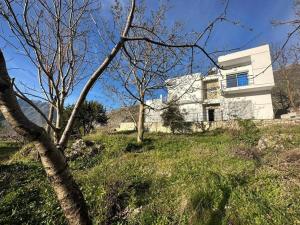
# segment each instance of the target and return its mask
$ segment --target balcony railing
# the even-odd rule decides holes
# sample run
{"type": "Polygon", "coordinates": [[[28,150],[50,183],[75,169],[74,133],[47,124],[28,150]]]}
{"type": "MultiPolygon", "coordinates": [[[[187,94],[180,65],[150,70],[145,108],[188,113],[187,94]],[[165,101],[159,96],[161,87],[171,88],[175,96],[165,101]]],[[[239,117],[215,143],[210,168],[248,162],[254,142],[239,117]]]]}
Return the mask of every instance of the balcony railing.
{"type": "Polygon", "coordinates": [[[234,77],[228,77],[225,79],[221,80],[221,86],[222,90],[231,88],[244,87],[249,86],[254,84],[254,77],[252,76],[245,76],[243,77],[238,77],[240,78],[234,77]]]}

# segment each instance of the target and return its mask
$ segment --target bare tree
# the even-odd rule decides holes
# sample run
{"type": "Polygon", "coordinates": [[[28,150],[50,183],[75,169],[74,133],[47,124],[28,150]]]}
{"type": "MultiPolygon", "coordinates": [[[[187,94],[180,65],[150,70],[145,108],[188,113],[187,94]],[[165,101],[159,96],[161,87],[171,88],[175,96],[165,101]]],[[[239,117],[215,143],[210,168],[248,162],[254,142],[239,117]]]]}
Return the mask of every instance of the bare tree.
{"type": "MultiPolygon", "coordinates": [[[[194,32],[189,34],[182,32],[182,24],[176,22],[173,27],[166,26],[166,19],[169,6],[166,4],[159,5],[158,10],[151,13],[150,18],[146,21],[147,15],[145,4],[140,4],[135,13],[135,21],[130,32],[131,37],[127,37],[126,42],[117,62],[115,63],[112,74],[115,82],[111,82],[112,85],[122,86],[124,89],[113,88],[115,94],[119,96],[126,96],[125,99],[130,102],[137,102],[139,105],[139,111],[137,123],[137,142],[141,143],[144,137],[145,123],[145,109],[162,110],[165,108],[158,109],[146,104],[146,100],[155,96],[158,90],[165,91],[167,85],[174,90],[178,86],[183,86],[183,83],[177,84],[167,81],[177,75],[179,70],[183,73],[191,73],[198,68],[200,63],[199,56],[199,52],[205,55],[204,60],[208,59],[210,63],[220,68],[211,55],[207,53],[204,49],[208,43],[211,34],[217,22],[232,22],[226,19],[228,3],[226,1],[224,9],[202,32],[194,32]],[[196,64],[193,62],[199,60],[196,64]]],[[[193,80],[186,80],[189,87],[177,96],[172,96],[171,102],[179,101],[183,96],[192,92],[193,84],[203,77],[190,76],[193,80]]],[[[118,25],[121,18],[116,17],[115,20],[118,25]]],[[[118,7],[115,13],[117,15],[120,10],[118,7]]]]}
{"type": "Polygon", "coordinates": [[[298,58],[299,50],[293,46],[289,46],[288,48],[282,49],[277,48],[273,48],[273,56],[277,60],[273,62],[276,69],[275,73],[276,85],[275,89],[273,91],[273,97],[275,100],[275,106],[281,106],[281,109],[286,110],[295,111],[298,109],[299,103],[298,99],[299,95],[297,85],[299,82],[299,78],[298,68],[299,70],[298,58]]]}
{"type": "MultiPolygon", "coordinates": [[[[38,69],[38,77],[42,89],[46,99],[57,111],[57,118],[55,123],[51,121],[51,115],[49,117],[43,116],[55,133],[55,140],[53,141],[46,130],[36,125],[27,119],[21,110],[18,104],[16,96],[23,99],[32,105],[39,113],[43,114],[26,95],[19,90],[14,83],[14,80],[9,77],[2,52],[0,54],[0,108],[5,118],[14,129],[23,136],[35,141],[43,165],[57,196],[59,202],[70,224],[91,224],[83,196],[79,188],[68,169],[68,165],[62,151],[65,147],[70,135],[71,129],[74,123],[76,113],[95,82],[105,70],[124,44],[124,37],[119,41],[95,72],[91,75],[81,93],[75,105],[71,116],[63,132],[60,131],[61,116],[65,99],[72,90],[76,81],[76,76],[80,71],[80,64],[77,60],[81,61],[83,56],[78,56],[75,49],[81,48],[83,46],[74,46],[75,39],[82,36],[78,29],[82,25],[81,20],[86,13],[86,10],[90,3],[89,1],[83,1],[83,3],[72,1],[55,1],[50,5],[51,2],[39,1],[32,1],[14,2],[5,0],[0,9],[2,17],[9,25],[12,32],[18,40],[26,54],[38,69]],[[17,15],[20,9],[18,7],[22,8],[22,16],[17,15]],[[43,15],[46,11],[48,15],[43,15]],[[54,35],[50,35],[52,31],[54,35]]],[[[132,22],[135,6],[135,1],[132,1],[131,8],[126,24],[123,30],[122,36],[126,37],[132,22]]]]}
{"type": "MultiPolygon", "coordinates": [[[[48,132],[53,131],[56,144],[58,144],[62,128],[61,125],[61,117],[66,97],[72,93],[74,87],[82,78],[87,62],[85,57],[88,49],[87,42],[87,30],[83,25],[90,10],[91,1],[84,1],[80,3],[74,0],[54,1],[52,3],[48,1],[32,1],[28,0],[20,1],[5,1],[0,9],[0,14],[8,24],[17,42],[22,54],[24,54],[37,69],[37,79],[39,83],[41,94],[36,90],[30,87],[24,87],[25,91],[21,91],[16,85],[15,90],[17,96],[33,106],[44,118],[47,123],[47,128],[48,132]],[[49,103],[49,115],[45,115],[30,101],[29,97],[37,97],[49,103]],[[56,120],[53,124],[54,112],[56,113],[56,120]],[[22,12],[21,16],[18,11],[22,12]]],[[[7,38],[2,35],[5,40],[7,38]]]]}
{"type": "MultiPolygon", "coordinates": [[[[157,46],[163,47],[171,51],[181,51],[186,48],[192,49],[192,60],[197,51],[203,54],[216,66],[220,68],[211,55],[205,49],[205,44],[200,43],[201,37],[210,32],[213,25],[209,24],[208,28],[188,41],[182,40],[175,43],[173,38],[155,35],[156,30],[148,32],[144,22],[138,23],[134,22],[135,0],[132,0],[127,15],[120,26],[119,32],[108,33],[118,38],[102,61],[87,79],[75,104],[70,117],[65,127],[61,128],[61,118],[65,100],[72,91],[76,83],[80,81],[80,76],[85,70],[85,51],[79,51],[86,46],[86,27],[84,23],[86,16],[91,16],[90,12],[92,2],[88,1],[65,0],[43,1],[18,0],[14,1],[5,0],[0,6],[1,18],[7,22],[14,36],[19,42],[25,54],[38,69],[38,80],[44,96],[35,96],[47,100],[52,108],[49,115],[44,115],[41,111],[28,96],[34,96],[32,93],[24,93],[17,86],[14,79],[11,79],[7,71],[5,60],[1,50],[0,53],[0,109],[5,118],[18,134],[35,141],[42,164],[54,190],[63,211],[70,224],[91,224],[84,198],[69,169],[63,152],[69,139],[76,116],[87,95],[98,79],[108,68],[121,50],[130,59],[129,46],[137,42],[146,43],[147,54],[152,54],[152,47],[157,46]],[[47,130],[31,122],[23,113],[18,104],[17,97],[26,100],[37,112],[42,115],[55,134],[53,139],[47,130]],[[52,121],[54,108],[56,112],[56,122],[52,121]]],[[[216,21],[221,21],[225,20],[225,15],[221,15],[216,21]]],[[[138,69],[137,61],[130,62],[138,69]]]]}
{"type": "MultiPolygon", "coordinates": [[[[112,73],[116,82],[112,82],[123,87],[123,89],[116,94],[126,96],[127,102],[137,102],[139,105],[139,110],[137,122],[137,142],[140,143],[143,141],[145,126],[145,110],[147,106],[146,101],[147,97],[153,96],[157,90],[165,88],[166,81],[176,69],[178,64],[182,63],[181,60],[185,49],[170,49],[165,47],[141,40],[133,42],[129,42],[125,44],[121,55],[120,53],[119,59],[114,65],[114,73],[112,73]]],[[[135,25],[132,26],[130,33],[135,36],[147,37],[152,39],[158,37],[166,37],[168,42],[173,43],[178,42],[180,36],[179,31],[180,26],[177,22],[174,27],[168,29],[165,25],[166,12],[168,8],[166,4],[161,4],[157,11],[153,12],[149,20],[144,23],[144,19],[146,16],[146,8],[145,4],[141,4],[136,10],[135,19],[135,25]]]]}

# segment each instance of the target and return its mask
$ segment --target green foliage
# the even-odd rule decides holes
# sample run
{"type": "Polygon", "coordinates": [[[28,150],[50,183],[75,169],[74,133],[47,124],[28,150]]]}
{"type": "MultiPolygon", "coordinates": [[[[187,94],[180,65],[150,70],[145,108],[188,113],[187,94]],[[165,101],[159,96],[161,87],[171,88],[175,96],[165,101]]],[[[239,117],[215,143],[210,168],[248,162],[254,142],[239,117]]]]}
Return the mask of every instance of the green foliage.
{"type": "MultiPolygon", "coordinates": [[[[219,130],[193,135],[152,134],[146,133],[146,143],[138,146],[135,141],[135,134],[118,134],[110,135],[93,133],[83,138],[104,144],[105,148],[102,153],[90,160],[82,159],[75,160],[70,166],[75,177],[83,191],[94,224],[130,224],[134,225],[181,224],[225,225],[230,224],[238,225],[291,224],[297,224],[300,220],[300,189],[295,180],[300,178],[296,166],[283,168],[271,151],[267,158],[263,158],[262,164],[258,166],[254,159],[245,159],[235,155],[234,150],[237,146],[237,141],[225,131],[219,130]]],[[[64,218],[51,188],[39,163],[26,162],[16,163],[0,167],[0,224],[65,224],[64,218]]],[[[300,147],[300,126],[294,127],[276,127],[277,132],[287,134],[293,132],[294,141],[290,149],[300,147]]],[[[274,128],[261,129],[260,133],[270,133],[275,132],[274,128]]],[[[289,148],[283,151],[290,152],[289,148]]]]}
{"type": "MultiPolygon", "coordinates": [[[[93,128],[94,130],[94,124],[96,123],[102,125],[106,124],[108,120],[108,117],[107,117],[105,108],[99,103],[95,101],[85,101],[80,108],[76,116],[75,123],[73,127],[73,135],[78,136],[83,136],[89,133],[93,128]]],[[[74,107],[74,105],[69,105],[71,106],[66,107],[63,114],[63,125],[65,126],[69,117],[70,117],[74,107]]]]}
{"type": "Polygon", "coordinates": [[[238,130],[236,134],[236,138],[241,141],[250,146],[256,146],[261,136],[260,130],[259,129],[253,121],[249,119],[250,120],[247,120],[237,119],[240,130],[238,130]]]}
{"type": "Polygon", "coordinates": [[[183,133],[192,131],[191,130],[191,123],[185,121],[183,114],[181,113],[178,105],[174,103],[171,103],[168,107],[162,114],[161,116],[163,120],[163,125],[167,127],[170,127],[171,131],[174,135],[175,132],[183,133]]]}

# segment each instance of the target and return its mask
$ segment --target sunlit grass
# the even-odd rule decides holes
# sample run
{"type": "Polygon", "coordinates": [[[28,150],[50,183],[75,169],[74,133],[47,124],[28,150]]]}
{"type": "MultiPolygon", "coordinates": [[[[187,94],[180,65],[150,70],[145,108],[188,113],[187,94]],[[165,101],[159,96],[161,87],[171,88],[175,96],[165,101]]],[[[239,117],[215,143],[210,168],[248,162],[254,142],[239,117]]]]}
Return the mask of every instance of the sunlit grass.
{"type": "MultiPolygon", "coordinates": [[[[261,163],[257,163],[256,159],[244,157],[236,153],[242,144],[235,139],[230,132],[220,130],[203,134],[183,135],[159,134],[146,134],[145,143],[140,145],[135,142],[135,134],[119,134],[109,135],[97,133],[86,136],[84,140],[90,140],[104,144],[105,148],[102,153],[93,158],[83,158],[70,162],[70,166],[77,180],[82,188],[95,224],[202,224],[206,225],[273,224],[300,224],[300,193],[299,178],[293,166],[279,167],[278,156],[273,153],[271,149],[262,155],[261,163]]],[[[62,215],[48,182],[45,178],[41,166],[37,163],[24,161],[20,164],[15,163],[2,168],[1,177],[8,174],[2,171],[9,171],[13,175],[13,179],[5,184],[0,182],[5,191],[0,194],[0,218],[4,218],[0,223],[14,223],[19,216],[28,223],[49,224],[60,224],[64,222],[62,215]],[[30,204],[40,208],[33,212],[30,204]],[[16,213],[11,216],[11,209],[16,213]]],[[[261,133],[280,133],[289,134],[291,129],[295,141],[286,145],[287,152],[299,147],[300,127],[276,127],[277,131],[273,129],[263,129],[261,133]]]]}

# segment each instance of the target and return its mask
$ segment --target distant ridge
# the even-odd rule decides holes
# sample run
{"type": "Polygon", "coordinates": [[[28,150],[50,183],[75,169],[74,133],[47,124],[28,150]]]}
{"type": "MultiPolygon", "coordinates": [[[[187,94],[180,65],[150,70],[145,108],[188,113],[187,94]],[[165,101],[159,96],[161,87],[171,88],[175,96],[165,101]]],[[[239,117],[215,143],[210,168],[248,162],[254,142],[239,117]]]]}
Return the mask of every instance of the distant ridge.
{"type": "MultiPolygon", "coordinates": [[[[26,102],[20,99],[18,101],[20,106],[22,110],[29,120],[40,126],[44,126],[46,122],[45,121],[39,113],[31,106],[26,102]]],[[[33,101],[42,112],[46,115],[48,115],[49,110],[49,106],[47,102],[37,101],[33,101]]],[[[6,121],[4,119],[2,115],[0,117],[0,123],[5,126],[7,126],[8,125],[6,121]]]]}

